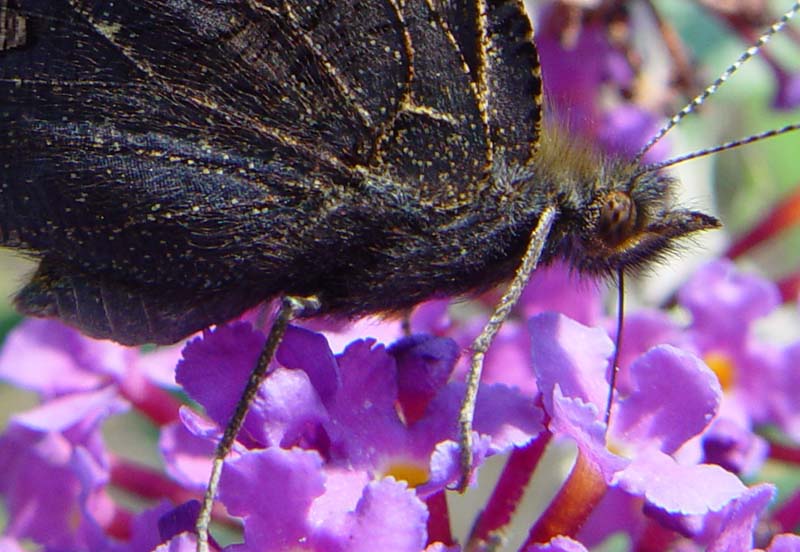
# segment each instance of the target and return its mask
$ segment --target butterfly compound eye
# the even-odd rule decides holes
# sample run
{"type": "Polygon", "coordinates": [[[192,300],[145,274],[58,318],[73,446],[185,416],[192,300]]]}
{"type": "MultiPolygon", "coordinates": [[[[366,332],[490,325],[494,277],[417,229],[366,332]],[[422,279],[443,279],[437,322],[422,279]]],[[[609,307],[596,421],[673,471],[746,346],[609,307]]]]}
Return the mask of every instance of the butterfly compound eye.
{"type": "Polygon", "coordinates": [[[626,192],[615,191],[607,194],[601,202],[599,216],[597,223],[597,231],[600,238],[608,247],[615,248],[629,238],[635,230],[637,221],[637,212],[635,202],[626,192]]]}

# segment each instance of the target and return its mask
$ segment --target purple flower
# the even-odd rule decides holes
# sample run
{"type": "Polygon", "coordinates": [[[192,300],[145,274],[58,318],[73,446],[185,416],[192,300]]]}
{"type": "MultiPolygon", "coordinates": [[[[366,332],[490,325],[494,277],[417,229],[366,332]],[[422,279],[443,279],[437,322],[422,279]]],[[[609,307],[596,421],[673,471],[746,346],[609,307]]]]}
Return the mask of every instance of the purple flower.
{"type": "Polygon", "coordinates": [[[679,290],[679,300],[682,306],[688,309],[692,317],[691,328],[697,348],[703,352],[719,348],[731,349],[742,346],[751,336],[752,323],[772,312],[780,303],[780,296],[774,284],[762,278],[740,272],[731,261],[720,260],[709,263],[697,271],[690,280],[679,290]]]}
{"type": "Polygon", "coordinates": [[[245,544],[231,547],[232,551],[246,550],[279,551],[301,546],[316,550],[366,550],[383,549],[419,551],[426,547],[426,523],[428,515],[425,505],[407,485],[388,478],[372,481],[366,473],[347,470],[327,470],[319,453],[297,449],[287,450],[273,447],[244,455],[227,466],[222,478],[220,498],[233,514],[245,519],[245,544]]]}
{"type": "MultiPolygon", "coordinates": [[[[536,270],[524,291],[516,308],[518,315],[504,323],[485,358],[482,382],[488,383],[501,383],[518,388],[529,397],[534,397],[537,391],[535,379],[530,375],[530,337],[524,319],[542,312],[561,312],[586,324],[599,324],[603,319],[602,310],[605,287],[598,281],[581,276],[560,261],[536,270]]],[[[440,301],[424,304],[419,308],[421,312],[412,316],[412,328],[416,331],[447,336],[456,341],[461,351],[469,351],[473,341],[482,329],[500,297],[495,291],[481,297],[480,302],[485,308],[482,316],[460,317],[450,317],[441,311],[446,304],[440,301]]],[[[463,379],[469,367],[469,354],[462,354],[454,372],[456,379],[463,379]]]]}
{"type": "Polygon", "coordinates": [[[761,423],[779,423],[783,428],[791,425],[794,400],[787,399],[795,385],[787,356],[792,354],[765,340],[754,331],[755,323],[772,312],[779,302],[776,286],[764,279],[742,273],[730,261],[714,261],[700,268],[678,292],[679,303],[691,314],[691,323],[683,327],[662,311],[643,311],[626,316],[618,389],[625,393],[631,392],[629,366],[633,359],[658,343],[669,343],[698,355],[714,372],[721,384],[723,393],[718,415],[697,443],[697,454],[704,454],[706,462],[716,463],[737,473],[751,474],[758,470],[766,456],[767,448],[763,438],[752,433],[754,425],[761,423]]]}
{"type": "Polygon", "coordinates": [[[800,549],[800,536],[793,534],[783,534],[779,535],[776,535],[770,543],[767,552],[794,552],[800,549]]]}
{"type": "MultiPolygon", "coordinates": [[[[618,77],[627,64],[609,42],[607,30],[600,25],[585,25],[578,36],[565,45],[562,35],[561,12],[549,6],[540,16],[541,22],[537,31],[537,48],[542,63],[546,93],[555,104],[568,123],[591,134],[601,120],[597,98],[601,85],[613,75],[618,77]]],[[[632,78],[632,73],[628,71],[627,80],[632,78]]]]}
{"type": "MultiPolygon", "coordinates": [[[[345,549],[345,543],[363,542],[364,547],[374,546],[381,523],[387,540],[408,539],[407,549],[420,550],[426,544],[426,500],[460,478],[456,420],[464,385],[449,381],[459,350],[452,340],[421,335],[403,339],[387,349],[371,340],[355,340],[339,355],[333,355],[321,334],[290,326],[277,353],[273,371],[262,386],[237,442],[236,457],[225,465],[219,497],[232,513],[245,517],[245,549],[285,548],[286,543],[323,542],[322,550],[345,549]],[[397,525],[388,525],[385,512],[390,512],[397,525]]],[[[187,345],[176,377],[191,396],[201,404],[218,424],[226,423],[265,338],[241,322],[208,332],[187,345]]],[[[501,384],[482,387],[475,418],[476,439],[474,453],[477,460],[529,442],[541,432],[541,413],[532,400],[501,384]]],[[[207,476],[208,462],[199,462],[202,439],[217,440],[219,431],[185,409],[181,415],[188,431],[171,428],[169,441],[161,439],[171,474],[190,485],[201,486],[207,476]]]]}
{"type": "Polygon", "coordinates": [[[702,448],[703,458],[707,462],[719,465],[732,473],[751,475],[764,464],[770,448],[763,438],[753,433],[751,429],[747,428],[732,417],[726,417],[724,411],[707,430],[704,434],[702,440],[702,448]]]}
{"type": "Polygon", "coordinates": [[[772,312],[781,301],[775,285],[767,280],[740,272],[730,261],[715,261],[701,268],[679,292],[679,301],[691,314],[692,322],[685,332],[688,341],[687,345],[695,350],[716,373],[723,387],[724,393],[720,419],[710,428],[705,440],[705,447],[710,459],[742,473],[753,473],[762,463],[767,449],[762,439],[751,434],[753,425],[763,423],[777,423],[787,428],[787,401],[782,400],[784,390],[791,387],[793,370],[781,348],[765,340],[754,331],[755,323],[772,312]]]}
{"type": "MultiPolygon", "coordinates": [[[[725,398],[714,374],[688,351],[739,346],[753,338],[746,327],[714,324],[712,298],[718,293],[720,312],[752,322],[765,312],[762,281],[711,267],[695,277],[705,284],[705,294],[695,293],[690,282],[683,296],[697,320],[684,329],[659,312],[632,314],[628,320],[622,378],[609,429],[602,421],[608,390],[606,374],[613,347],[606,333],[551,313],[534,316],[529,331],[516,322],[506,326],[493,360],[494,378],[502,379],[505,367],[533,365],[538,378],[522,392],[498,383],[482,385],[476,416],[475,456],[479,466],[487,456],[542,442],[541,412],[533,400],[538,391],[549,418],[549,432],[575,440],[596,492],[586,503],[586,525],[566,538],[548,538],[550,550],[597,543],[615,530],[624,530],[634,539],[647,537],[658,527],[673,539],[682,534],[689,543],[750,542],[753,524],[772,495],[770,487],[749,489],[723,468],[761,461],[763,448],[738,446],[754,435],[725,416],[725,398]],[[761,449],[757,461],[742,455],[761,449]],[[685,349],[656,344],[667,342],[685,349]]],[[[385,349],[371,340],[357,340],[334,356],[322,334],[291,326],[223,473],[219,499],[244,520],[245,543],[231,549],[263,549],[277,526],[286,531],[286,542],[315,542],[327,550],[379,537],[376,521],[383,519],[386,539],[404,537],[408,549],[441,549],[454,543],[448,538],[437,544],[428,531],[447,520],[433,503],[460,475],[455,423],[464,385],[450,380],[462,348],[449,339],[422,335],[406,338],[385,349]],[[295,501],[277,501],[271,493],[290,494],[295,501]],[[386,512],[394,512],[393,525],[385,526],[386,512]]],[[[200,492],[207,482],[210,455],[265,339],[247,324],[235,324],[205,333],[186,347],[176,377],[192,397],[206,408],[213,423],[184,407],[178,420],[161,428],[161,443],[167,472],[177,485],[200,492]]],[[[111,359],[122,358],[118,369],[107,370],[101,362],[92,362],[92,343],[83,343],[68,331],[53,357],[66,365],[69,377],[45,406],[66,404],[65,412],[92,405],[86,393],[102,393],[116,400],[145,357],[110,347],[111,359]],[[91,381],[88,392],[70,381],[91,381]]],[[[102,440],[93,438],[96,479],[72,475],[57,464],[41,468],[74,490],[60,494],[82,518],[85,528],[71,538],[119,547],[109,535],[108,518],[120,510],[106,498],[109,471],[102,440]]],[[[130,517],[128,550],[192,547],[192,513],[162,504],[157,510],[130,517]]],[[[546,292],[548,279],[558,280],[559,266],[542,273],[541,288],[526,292],[521,312],[534,313],[561,305],[602,325],[597,287],[571,286],[563,293],[546,292]]],[[[467,336],[472,326],[444,317],[439,304],[431,304],[421,318],[435,331],[467,336]]],[[[21,328],[16,343],[38,343],[36,324],[21,328]]],[[[6,469],[18,495],[37,496],[22,487],[22,471],[6,469]]],[[[41,541],[53,538],[33,528],[16,531],[41,541]]],[[[525,378],[525,370],[507,370],[515,382],[525,378]]],[[[12,528],[25,527],[11,508],[12,528]]],[[[561,495],[574,492],[567,481],[561,495]]]]}
{"type": "Polygon", "coordinates": [[[138,514],[131,520],[130,527],[130,538],[124,547],[120,547],[120,552],[148,552],[156,549],[164,540],[159,530],[161,521],[165,515],[172,510],[171,504],[166,501],[161,501],[157,504],[144,510],[138,514]]]}
{"type": "Polygon", "coordinates": [[[561,262],[555,262],[549,265],[538,268],[524,290],[517,308],[527,318],[543,312],[558,312],[584,324],[599,324],[603,319],[603,300],[606,285],[601,282],[579,274],[570,267],[561,262]]]}
{"type": "MultiPolygon", "coordinates": [[[[597,138],[603,150],[617,155],[624,158],[633,158],[642,146],[661,128],[661,118],[639,106],[633,105],[623,105],[604,114],[602,122],[597,132],[597,138]]],[[[666,158],[671,148],[669,140],[664,139],[655,144],[648,152],[646,158],[653,161],[666,158]]]]}
{"type": "Polygon", "coordinates": [[[167,542],[158,546],[159,547],[154,548],[152,552],[196,552],[196,538],[194,533],[185,532],[178,535],[167,542]]]}
{"type": "Polygon", "coordinates": [[[778,380],[779,385],[773,390],[772,399],[772,409],[774,413],[776,423],[796,442],[800,442],[800,405],[797,399],[800,394],[800,372],[797,368],[800,364],[800,340],[788,346],[783,353],[783,377],[778,380]]]}
{"type": "MultiPolygon", "coordinates": [[[[533,342],[533,364],[552,432],[571,438],[578,446],[579,454],[607,487],[625,492],[617,495],[624,502],[642,501],[643,507],[639,514],[696,539],[713,532],[710,520],[749,492],[737,477],[715,465],[678,462],[683,447],[707,428],[717,413],[722,393],[714,374],[694,355],[670,346],[656,346],[632,362],[629,367],[631,393],[616,398],[609,428],[603,422],[608,387],[606,381],[609,358],[613,349],[612,343],[603,331],[586,327],[560,315],[544,314],[531,319],[531,334],[536,337],[533,342]]],[[[597,542],[618,528],[632,528],[647,521],[620,517],[620,503],[609,511],[601,500],[589,520],[581,542],[597,542]]],[[[632,517],[636,510],[628,509],[632,517]]]]}
{"type": "MultiPolygon", "coordinates": [[[[633,67],[623,45],[613,42],[613,36],[599,18],[581,21],[568,15],[557,3],[551,3],[540,15],[536,41],[542,65],[545,94],[549,99],[552,110],[550,124],[563,125],[580,134],[590,143],[597,143],[603,151],[625,158],[630,158],[659,130],[662,114],[649,111],[628,99],[639,69],[633,67]],[[580,32],[576,33],[575,25],[580,25],[580,32]]],[[[669,150],[669,139],[663,139],[646,153],[645,160],[654,161],[665,158],[669,150]]],[[[658,105],[658,101],[648,97],[647,106],[658,105]]]]}
{"type": "Polygon", "coordinates": [[[727,505],[724,509],[709,516],[703,522],[702,532],[695,540],[702,544],[708,544],[708,552],[722,552],[732,550],[747,550],[753,547],[753,536],[756,532],[756,525],[775,495],[775,490],[772,485],[762,484],[753,487],[727,505]]]}
{"type": "Polygon", "coordinates": [[[133,407],[156,422],[175,418],[176,401],[156,387],[154,382],[174,382],[172,377],[164,374],[174,368],[175,349],[168,349],[142,356],[137,350],[87,338],[57,322],[44,320],[26,320],[10,333],[0,354],[0,377],[38,393],[43,403],[33,409],[14,415],[0,440],[0,488],[8,508],[8,524],[4,532],[11,537],[26,538],[52,549],[81,550],[149,551],[159,543],[154,522],[147,524],[147,513],[132,515],[113,500],[107,489],[117,473],[124,479],[116,482],[121,488],[127,488],[125,466],[107,448],[99,427],[105,420],[133,407]]]}
{"type": "Polygon", "coordinates": [[[116,511],[106,489],[109,478],[109,467],[99,425],[108,417],[126,408],[125,403],[115,396],[113,390],[82,392],[52,400],[43,405],[13,417],[0,440],[0,490],[5,498],[8,512],[8,523],[5,534],[19,539],[26,538],[55,549],[78,550],[83,549],[102,550],[109,540],[103,530],[116,511]]]}
{"type": "Polygon", "coordinates": [[[23,321],[7,338],[0,354],[0,378],[17,386],[37,392],[44,400],[66,394],[96,389],[111,381],[119,381],[123,379],[129,366],[138,355],[137,350],[121,347],[110,342],[87,339],[77,331],[53,320],[29,319],[23,321]]]}
{"type": "Polygon", "coordinates": [[[24,321],[8,335],[0,353],[0,379],[26,389],[36,392],[43,401],[66,395],[112,387],[119,396],[132,403],[156,423],[164,423],[174,418],[178,403],[158,386],[174,386],[173,371],[181,351],[177,346],[142,355],[137,349],[120,346],[111,342],[89,339],[74,329],[54,320],[29,319],[24,321]]]}

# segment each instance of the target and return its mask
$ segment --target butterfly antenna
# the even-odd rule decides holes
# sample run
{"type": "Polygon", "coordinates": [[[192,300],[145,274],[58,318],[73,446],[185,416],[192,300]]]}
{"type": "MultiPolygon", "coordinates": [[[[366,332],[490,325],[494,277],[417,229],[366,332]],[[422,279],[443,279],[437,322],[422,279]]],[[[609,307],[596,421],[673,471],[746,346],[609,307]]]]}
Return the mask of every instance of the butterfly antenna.
{"type": "Polygon", "coordinates": [[[733,63],[713,82],[668,121],[637,153],[634,159],[637,164],[641,163],[643,156],[686,116],[691,113],[717,91],[727,80],[733,74],[745,63],[756,55],[759,51],[775,34],[779,32],[800,9],[800,0],[799,0],[759,37],[755,43],[741,54],[737,60],[733,63]]]}
{"type": "Polygon", "coordinates": [[[621,352],[624,317],[624,274],[622,269],[618,269],[618,294],[617,317],[617,331],[615,341],[615,350],[612,362],[609,385],[609,393],[606,408],[604,421],[607,428],[609,424],[614,393],[616,388],[617,377],[619,372],[619,364],[621,352]]]}
{"type": "Polygon", "coordinates": [[[746,145],[800,129],[800,123],[793,123],[777,129],[774,129],[728,142],[709,148],[689,153],[654,164],[648,165],[641,170],[637,172],[634,178],[646,173],[654,172],[670,166],[678,164],[685,161],[713,154],[746,145]]]}

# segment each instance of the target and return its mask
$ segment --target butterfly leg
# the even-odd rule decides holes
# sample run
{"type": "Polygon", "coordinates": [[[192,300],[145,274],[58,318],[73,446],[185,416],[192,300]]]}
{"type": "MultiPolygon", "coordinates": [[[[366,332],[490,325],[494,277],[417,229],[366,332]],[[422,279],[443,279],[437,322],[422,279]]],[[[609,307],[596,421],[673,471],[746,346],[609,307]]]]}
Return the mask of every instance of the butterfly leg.
{"type": "Polygon", "coordinates": [[[458,490],[463,492],[469,484],[472,472],[472,427],[477,395],[485,355],[498,331],[519,299],[524,288],[537,266],[547,238],[556,216],[556,207],[550,206],[543,210],[536,226],[532,232],[527,250],[508,288],[497,305],[489,320],[473,343],[470,369],[467,376],[466,391],[459,412],[459,432],[460,460],[462,475],[458,485],[458,490]]]}
{"type": "Polygon", "coordinates": [[[242,426],[250,406],[267,373],[268,367],[291,321],[301,315],[312,313],[319,309],[319,301],[316,297],[302,298],[290,297],[283,298],[276,318],[272,325],[255,367],[251,373],[243,393],[215,451],[211,474],[196,525],[198,552],[208,552],[209,527],[211,519],[211,513],[221,474],[224,460],[231,450],[235,439],[242,426]]]}

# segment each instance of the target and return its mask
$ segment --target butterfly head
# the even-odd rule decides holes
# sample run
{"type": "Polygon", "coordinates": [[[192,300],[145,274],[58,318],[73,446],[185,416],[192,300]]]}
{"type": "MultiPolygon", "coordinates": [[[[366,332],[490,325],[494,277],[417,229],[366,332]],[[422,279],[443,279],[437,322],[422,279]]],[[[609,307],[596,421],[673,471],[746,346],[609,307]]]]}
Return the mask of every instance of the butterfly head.
{"type": "Polygon", "coordinates": [[[593,185],[583,187],[592,191],[582,197],[583,209],[569,210],[565,217],[570,229],[562,234],[562,250],[573,265],[581,272],[597,274],[613,274],[620,270],[626,271],[635,270],[675,249],[675,244],[682,238],[699,231],[719,227],[719,221],[710,215],[676,206],[670,193],[676,182],[673,177],[655,172],[639,171],[624,165],[602,172],[593,185]]]}

